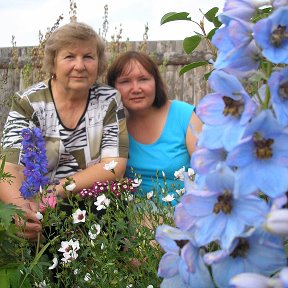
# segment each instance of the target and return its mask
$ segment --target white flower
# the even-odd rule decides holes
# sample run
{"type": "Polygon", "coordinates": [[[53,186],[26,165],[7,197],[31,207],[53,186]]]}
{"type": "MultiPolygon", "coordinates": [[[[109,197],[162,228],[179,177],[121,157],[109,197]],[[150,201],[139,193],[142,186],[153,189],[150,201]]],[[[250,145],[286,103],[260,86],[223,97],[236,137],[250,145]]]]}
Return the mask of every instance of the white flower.
{"type": "Polygon", "coordinates": [[[188,176],[192,181],[193,179],[193,178],[195,174],[195,173],[194,169],[190,168],[188,168],[188,176]]]}
{"type": "Polygon", "coordinates": [[[74,182],[66,186],[66,190],[71,192],[72,191],[75,189],[76,185],[74,182]]]}
{"type": "Polygon", "coordinates": [[[78,258],[78,253],[75,251],[72,250],[67,253],[63,253],[63,258],[61,258],[61,261],[65,263],[68,263],[78,258]]]}
{"type": "Polygon", "coordinates": [[[179,169],[180,170],[174,172],[174,174],[175,178],[181,180],[179,181],[184,181],[184,176],[185,168],[183,165],[183,167],[179,169]]]}
{"type": "Polygon", "coordinates": [[[100,248],[102,251],[105,247],[104,243],[102,243],[100,248]]]}
{"type": "Polygon", "coordinates": [[[174,195],[168,194],[167,196],[162,198],[163,201],[166,202],[170,202],[174,200],[174,198],[175,200],[174,195]]]}
{"type": "Polygon", "coordinates": [[[133,201],[134,197],[131,193],[130,195],[127,195],[129,196],[124,199],[129,202],[133,201]]]}
{"type": "Polygon", "coordinates": [[[53,263],[53,265],[52,265],[47,269],[51,270],[56,268],[58,264],[58,258],[56,257],[54,257],[52,261],[53,263]]]}
{"type": "Polygon", "coordinates": [[[97,210],[99,211],[103,209],[107,209],[105,208],[108,207],[110,203],[110,199],[109,199],[103,194],[97,197],[97,201],[93,203],[97,206],[97,210]]]}
{"type": "Polygon", "coordinates": [[[41,283],[40,281],[39,284],[35,283],[35,286],[40,288],[44,288],[47,287],[46,281],[44,279],[41,283]]]}
{"type": "Polygon", "coordinates": [[[91,279],[91,275],[88,273],[87,272],[84,278],[84,281],[89,282],[91,279]]]}
{"type": "Polygon", "coordinates": [[[104,169],[108,171],[114,170],[118,163],[119,162],[115,162],[114,160],[109,163],[107,163],[104,165],[104,169]]]}
{"type": "Polygon", "coordinates": [[[96,239],[97,235],[99,235],[101,228],[99,224],[93,224],[88,232],[88,234],[91,240],[92,238],[92,240],[96,239]]]}
{"type": "Polygon", "coordinates": [[[61,247],[58,251],[63,253],[63,257],[61,260],[65,263],[71,262],[71,261],[76,259],[78,256],[79,255],[75,252],[78,251],[80,248],[79,241],[73,241],[72,239],[69,241],[62,241],[61,243],[61,247]]]}
{"type": "Polygon", "coordinates": [[[146,287],[148,288],[153,288],[153,284],[152,286],[151,284],[146,287]]]}
{"type": "Polygon", "coordinates": [[[184,194],[185,192],[185,188],[181,188],[183,189],[176,189],[175,192],[180,196],[184,194]]]}
{"type": "Polygon", "coordinates": [[[73,273],[75,274],[73,275],[77,275],[79,273],[79,269],[75,269],[73,273]]]}
{"type": "Polygon", "coordinates": [[[129,288],[133,287],[133,284],[130,284],[125,287],[127,288],[129,288]]]}
{"type": "Polygon", "coordinates": [[[151,191],[146,194],[148,200],[150,200],[153,196],[153,191],[151,191]]]}
{"type": "Polygon", "coordinates": [[[136,188],[137,187],[141,185],[142,181],[142,179],[135,178],[132,184],[132,186],[136,188]]]}
{"type": "Polygon", "coordinates": [[[43,214],[42,216],[41,212],[37,211],[39,212],[36,212],[36,218],[41,221],[43,218],[43,214]]]}
{"type": "Polygon", "coordinates": [[[82,222],[84,223],[85,222],[85,218],[86,212],[87,211],[78,209],[72,214],[73,218],[73,224],[76,224],[82,222]]]}

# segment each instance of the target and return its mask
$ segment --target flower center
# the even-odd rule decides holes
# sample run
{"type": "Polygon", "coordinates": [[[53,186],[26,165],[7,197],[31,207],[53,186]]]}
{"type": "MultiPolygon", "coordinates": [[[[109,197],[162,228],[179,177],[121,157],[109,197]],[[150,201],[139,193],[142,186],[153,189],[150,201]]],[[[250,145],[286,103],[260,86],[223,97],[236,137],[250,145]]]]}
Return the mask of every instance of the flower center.
{"type": "Polygon", "coordinates": [[[260,133],[256,132],[253,136],[253,140],[256,148],[256,156],[260,159],[268,159],[272,157],[273,156],[272,145],[274,142],[274,140],[269,138],[267,139],[263,138],[263,137],[260,133]]]}
{"type": "Polygon", "coordinates": [[[232,258],[241,257],[243,257],[243,259],[246,255],[249,249],[249,245],[248,241],[244,238],[240,238],[238,244],[234,250],[230,255],[232,258]]]}
{"type": "Polygon", "coordinates": [[[235,117],[240,117],[244,109],[243,101],[241,100],[237,100],[237,101],[229,97],[225,96],[222,97],[224,98],[222,98],[225,104],[225,109],[224,107],[223,113],[225,116],[230,115],[234,116],[235,117]]]}
{"type": "MultiPolygon", "coordinates": [[[[179,248],[181,249],[190,241],[188,240],[175,240],[176,243],[179,248]]],[[[179,255],[181,253],[179,250],[179,255]]]]}
{"type": "Polygon", "coordinates": [[[282,42],[286,37],[287,39],[287,33],[285,33],[286,27],[286,26],[277,25],[279,26],[272,32],[271,37],[271,42],[274,46],[279,47],[281,46],[282,42]]]}
{"type": "Polygon", "coordinates": [[[232,198],[230,192],[226,190],[222,195],[218,196],[218,201],[219,202],[215,203],[213,210],[214,213],[217,214],[221,211],[226,214],[230,214],[232,210],[233,206],[232,205],[232,198]]]}
{"type": "Polygon", "coordinates": [[[288,81],[284,82],[284,83],[280,85],[279,90],[280,97],[284,100],[288,100],[288,81]]]}

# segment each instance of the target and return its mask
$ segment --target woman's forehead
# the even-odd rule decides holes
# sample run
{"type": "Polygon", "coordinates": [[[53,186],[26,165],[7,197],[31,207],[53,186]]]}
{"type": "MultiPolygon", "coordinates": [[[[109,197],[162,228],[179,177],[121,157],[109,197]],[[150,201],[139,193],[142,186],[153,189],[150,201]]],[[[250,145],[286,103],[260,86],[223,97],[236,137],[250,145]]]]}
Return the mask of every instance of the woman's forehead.
{"type": "Polygon", "coordinates": [[[143,73],[148,73],[148,72],[143,66],[140,62],[134,59],[132,59],[128,61],[124,66],[121,73],[122,76],[126,76],[130,74],[131,74],[132,71],[136,69],[143,73]]]}

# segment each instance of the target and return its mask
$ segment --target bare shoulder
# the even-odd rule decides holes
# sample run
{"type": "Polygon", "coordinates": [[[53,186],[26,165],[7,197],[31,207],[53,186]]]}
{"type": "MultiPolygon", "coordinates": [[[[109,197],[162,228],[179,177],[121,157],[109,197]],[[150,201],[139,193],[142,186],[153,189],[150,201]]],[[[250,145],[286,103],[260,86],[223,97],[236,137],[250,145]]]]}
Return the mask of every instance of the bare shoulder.
{"type": "Polygon", "coordinates": [[[194,111],[191,116],[189,124],[187,128],[186,139],[186,143],[187,149],[191,157],[192,154],[195,150],[198,137],[201,132],[203,124],[202,122],[196,114],[195,111],[194,111]]]}

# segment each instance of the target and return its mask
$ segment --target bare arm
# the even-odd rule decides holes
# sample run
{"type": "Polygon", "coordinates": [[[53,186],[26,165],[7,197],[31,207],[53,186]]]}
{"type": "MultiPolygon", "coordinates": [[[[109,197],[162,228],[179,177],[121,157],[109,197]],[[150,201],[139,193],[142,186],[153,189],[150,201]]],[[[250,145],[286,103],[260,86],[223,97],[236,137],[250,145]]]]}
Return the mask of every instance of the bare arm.
{"type": "MultiPolygon", "coordinates": [[[[80,191],[85,188],[90,188],[94,182],[99,181],[113,180],[123,178],[126,167],[127,159],[118,157],[120,158],[104,158],[100,163],[96,164],[76,173],[71,177],[75,181],[76,187],[73,192],[76,193],[80,191]],[[105,164],[109,163],[114,160],[118,164],[115,168],[115,175],[110,171],[104,169],[105,164]]],[[[62,185],[65,183],[66,179],[61,179],[60,184],[56,188],[57,192],[60,197],[65,197],[64,192],[62,185]]]]}
{"type": "Polygon", "coordinates": [[[5,172],[8,172],[16,178],[12,178],[12,184],[5,182],[0,182],[0,201],[9,204],[13,204],[17,206],[25,212],[25,217],[27,220],[27,222],[19,221],[16,218],[16,224],[23,227],[22,237],[36,241],[38,234],[42,229],[40,221],[37,218],[35,213],[38,211],[38,207],[36,203],[33,199],[24,199],[21,195],[19,190],[24,179],[22,171],[23,171],[23,167],[12,163],[6,162],[5,165],[5,172]]]}
{"type": "Polygon", "coordinates": [[[196,114],[197,113],[193,112],[189,124],[187,128],[186,137],[186,144],[188,151],[190,155],[190,157],[195,150],[197,140],[200,132],[201,132],[203,124],[196,114]]]}
{"type": "MultiPolygon", "coordinates": [[[[0,182],[0,201],[9,204],[13,204],[17,206],[25,212],[25,216],[27,220],[25,224],[25,230],[23,230],[23,236],[28,239],[34,240],[37,239],[38,234],[41,230],[41,223],[37,218],[35,213],[38,211],[38,206],[34,199],[24,199],[21,195],[19,190],[24,179],[22,166],[6,162],[5,165],[5,172],[9,172],[14,176],[12,184],[5,182],[0,182]]],[[[87,168],[84,170],[74,174],[72,177],[75,181],[76,185],[74,192],[78,192],[84,188],[90,188],[95,181],[113,180],[122,178],[125,171],[127,159],[125,158],[105,158],[99,163],[87,168]],[[115,174],[104,169],[104,165],[111,162],[113,160],[118,163],[115,168],[115,174]]],[[[65,183],[66,179],[62,179],[56,188],[60,197],[65,197],[62,185],[65,183]]],[[[19,226],[24,224],[19,222],[19,226]]]]}

